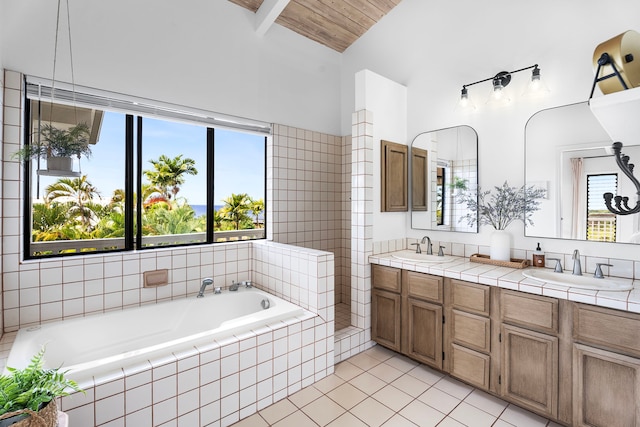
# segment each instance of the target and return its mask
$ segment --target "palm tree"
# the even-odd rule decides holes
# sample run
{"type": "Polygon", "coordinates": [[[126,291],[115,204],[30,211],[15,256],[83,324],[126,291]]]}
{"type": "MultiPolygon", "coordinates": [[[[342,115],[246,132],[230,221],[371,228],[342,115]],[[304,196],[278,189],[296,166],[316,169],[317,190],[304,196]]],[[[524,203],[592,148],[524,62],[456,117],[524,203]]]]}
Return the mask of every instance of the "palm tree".
{"type": "Polygon", "coordinates": [[[254,220],[254,225],[259,228],[259,218],[260,214],[264,211],[265,207],[264,200],[261,198],[256,200],[251,198],[249,199],[250,209],[255,219],[254,220]]]}
{"type": "Polygon", "coordinates": [[[50,185],[46,188],[44,197],[47,203],[65,203],[69,205],[69,220],[79,219],[85,231],[88,231],[91,225],[91,221],[96,215],[96,209],[98,205],[92,203],[94,197],[99,197],[99,191],[88,180],[86,174],[79,178],[62,178],[50,185]]]}
{"type": "MultiPolygon", "coordinates": [[[[233,224],[235,230],[240,230],[240,225],[252,221],[248,214],[251,209],[249,196],[245,193],[239,194],[232,194],[232,195],[223,200],[225,204],[220,210],[222,215],[233,224]]],[[[251,227],[242,227],[246,229],[251,227]]]]}
{"type": "Polygon", "coordinates": [[[161,190],[163,196],[168,200],[175,197],[180,189],[180,185],[184,184],[185,180],[185,175],[197,175],[198,171],[195,167],[195,160],[188,158],[183,159],[181,154],[171,159],[165,155],[161,155],[157,160],[149,160],[155,169],[144,171],[145,176],[149,180],[151,184],[157,187],[161,190]]]}

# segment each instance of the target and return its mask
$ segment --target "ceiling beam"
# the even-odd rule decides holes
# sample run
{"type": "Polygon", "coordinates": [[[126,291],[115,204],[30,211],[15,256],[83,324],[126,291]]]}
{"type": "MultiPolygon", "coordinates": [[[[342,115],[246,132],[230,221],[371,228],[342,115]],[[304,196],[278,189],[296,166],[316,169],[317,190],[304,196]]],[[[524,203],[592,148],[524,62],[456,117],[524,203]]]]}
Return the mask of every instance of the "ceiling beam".
{"type": "Polygon", "coordinates": [[[259,36],[264,36],[269,29],[273,24],[280,14],[288,4],[290,0],[264,0],[264,1],[257,11],[255,16],[256,22],[256,31],[259,36]]]}

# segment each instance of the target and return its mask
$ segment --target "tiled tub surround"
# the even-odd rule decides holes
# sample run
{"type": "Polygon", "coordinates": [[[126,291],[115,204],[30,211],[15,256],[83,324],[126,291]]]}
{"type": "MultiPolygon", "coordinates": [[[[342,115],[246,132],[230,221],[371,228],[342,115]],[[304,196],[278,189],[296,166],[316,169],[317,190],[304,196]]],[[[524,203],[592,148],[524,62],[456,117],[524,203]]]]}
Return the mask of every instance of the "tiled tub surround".
{"type": "MultiPolygon", "coordinates": [[[[223,282],[214,272],[226,272],[226,265],[241,262],[245,269],[232,275],[236,280],[246,278],[253,280],[257,288],[271,292],[306,309],[304,316],[263,326],[254,330],[177,353],[172,353],[97,377],[81,386],[87,391],[86,395],[77,393],[62,400],[61,408],[69,414],[71,425],[167,426],[172,425],[228,425],[332,373],[334,361],[333,316],[333,254],[326,252],[270,242],[256,241],[247,243],[219,244],[212,248],[188,249],[197,253],[194,262],[201,259],[204,250],[209,267],[192,266],[198,278],[187,296],[195,297],[203,268],[212,268],[214,281],[223,282]],[[237,257],[232,261],[227,251],[237,257]],[[217,266],[213,259],[221,260],[217,266]]],[[[150,263],[149,255],[185,260],[189,257],[181,252],[177,253],[153,251],[135,263],[150,263]]],[[[138,295],[148,290],[141,287],[141,270],[134,274],[138,295]]],[[[7,333],[0,344],[4,350],[16,333],[7,333]]],[[[64,270],[64,262],[47,260],[39,263],[63,263],[58,269],[64,270]]],[[[205,297],[214,298],[212,290],[208,290],[205,297]]],[[[73,259],[83,265],[83,259],[73,259]]],[[[106,270],[111,264],[103,263],[106,270]]]]}

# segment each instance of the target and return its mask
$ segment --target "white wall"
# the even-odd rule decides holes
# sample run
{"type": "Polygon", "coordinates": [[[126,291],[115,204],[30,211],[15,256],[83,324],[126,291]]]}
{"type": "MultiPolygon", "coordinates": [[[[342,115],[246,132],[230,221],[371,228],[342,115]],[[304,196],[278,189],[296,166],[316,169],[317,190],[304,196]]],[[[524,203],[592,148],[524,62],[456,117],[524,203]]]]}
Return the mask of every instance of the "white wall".
{"type": "Polygon", "coordinates": [[[378,174],[381,169],[381,153],[380,140],[385,140],[407,145],[406,125],[407,121],[407,92],[405,87],[382,76],[367,70],[362,70],[355,74],[355,111],[368,110],[373,116],[373,174],[379,178],[373,180],[373,241],[395,239],[407,228],[409,221],[408,212],[381,212],[381,181],[378,174]]]}
{"type": "MultiPolygon", "coordinates": [[[[228,114],[339,135],[340,54],[277,25],[273,26],[263,38],[256,35],[254,13],[228,1],[194,0],[184,3],[166,0],[71,1],[70,13],[75,80],[77,84],[228,114]]],[[[48,0],[2,0],[3,10],[0,16],[0,62],[5,68],[45,78],[52,78],[56,15],[56,2],[48,0]]],[[[71,82],[66,16],[63,10],[59,40],[56,80],[71,82]]]]}
{"type": "MultiPolygon", "coordinates": [[[[633,0],[613,0],[605,5],[601,2],[576,0],[557,1],[543,0],[532,3],[506,3],[495,0],[459,0],[452,6],[420,0],[404,0],[343,54],[342,85],[343,133],[348,131],[354,105],[352,84],[354,72],[366,68],[408,87],[408,141],[421,132],[467,123],[477,130],[479,138],[479,184],[487,188],[508,181],[512,186],[524,183],[524,128],[529,116],[542,109],[582,101],[588,98],[594,75],[592,56],[597,45],[629,29],[640,31],[640,2],[633,0]],[[541,66],[542,75],[552,92],[542,100],[525,100],[520,97],[531,75],[528,71],[515,74],[509,88],[513,102],[505,108],[489,109],[484,103],[491,89],[490,81],[470,87],[469,92],[478,109],[470,116],[454,110],[462,85],[493,76],[500,71],[519,69],[537,63],[541,66]]],[[[519,223],[510,226],[516,248],[534,250],[536,240],[540,240],[544,250],[561,252],[578,247],[585,254],[627,258],[640,256],[640,247],[546,239],[524,239],[523,226],[519,223]]],[[[482,227],[479,235],[455,233],[429,232],[432,238],[454,242],[488,244],[491,228],[482,227]]],[[[407,235],[418,238],[424,231],[407,229],[407,235]]]]}

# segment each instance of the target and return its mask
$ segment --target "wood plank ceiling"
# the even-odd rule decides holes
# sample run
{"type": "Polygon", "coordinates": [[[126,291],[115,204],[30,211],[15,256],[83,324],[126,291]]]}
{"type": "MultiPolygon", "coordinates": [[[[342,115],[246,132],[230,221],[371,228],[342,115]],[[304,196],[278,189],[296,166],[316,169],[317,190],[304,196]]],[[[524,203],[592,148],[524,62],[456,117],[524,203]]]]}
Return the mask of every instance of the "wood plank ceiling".
{"type": "MultiPolygon", "coordinates": [[[[342,53],[346,49],[399,3],[402,0],[290,0],[275,20],[275,22],[299,34],[342,53]]],[[[265,0],[228,0],[255,13],[259,10],[265,0]]]]}

